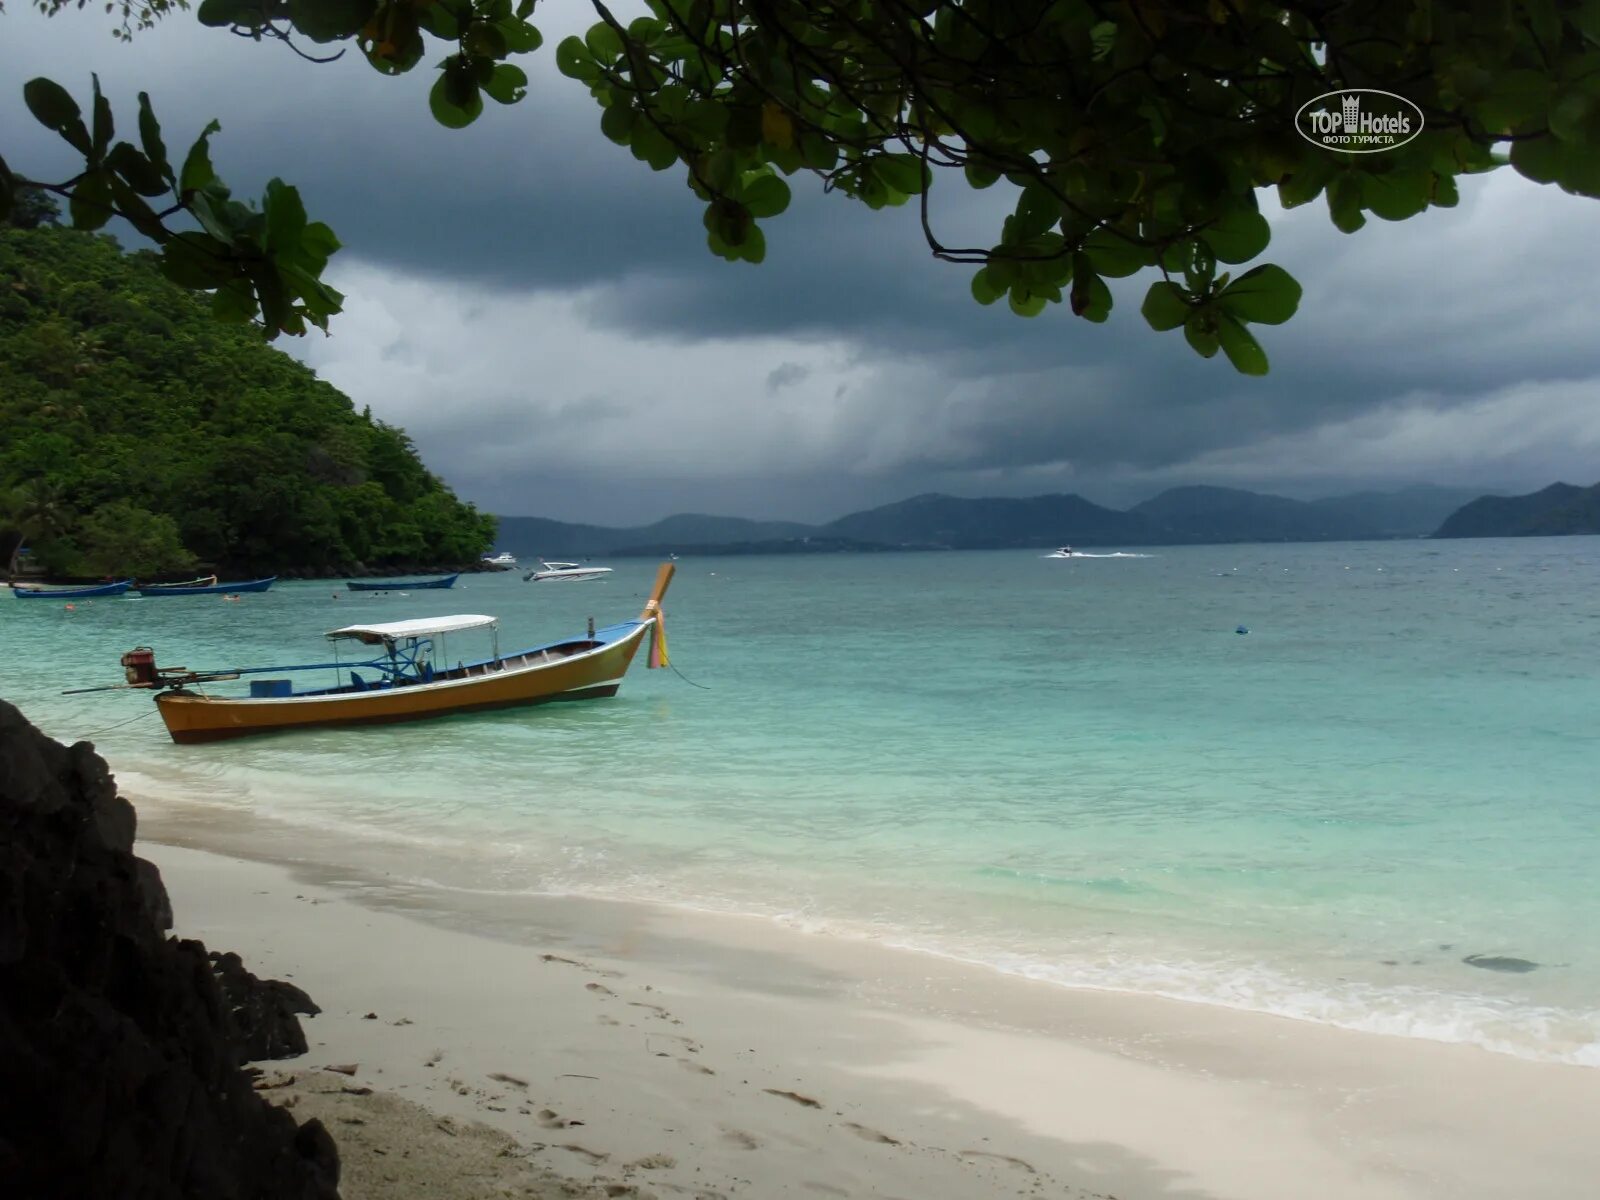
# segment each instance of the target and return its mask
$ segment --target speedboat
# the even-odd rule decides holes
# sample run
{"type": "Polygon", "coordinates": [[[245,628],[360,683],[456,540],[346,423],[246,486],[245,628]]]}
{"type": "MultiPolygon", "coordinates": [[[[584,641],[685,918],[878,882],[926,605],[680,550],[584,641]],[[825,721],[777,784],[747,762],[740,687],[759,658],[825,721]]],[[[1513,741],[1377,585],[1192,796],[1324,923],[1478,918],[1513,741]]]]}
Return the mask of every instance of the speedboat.
{"type": "Polygon", "coordinates": [[[598,579],[612,572],[612,568],[583,566],[577,563],[541,560],[539,568],[524,575],[524,581],[557,581],[574,582],[598,579]]]}
{"type": "Polygon", "coordinates": [[[507,568],[513,568],[517,566],[517,559],[508,552],[503,551],[493,557],[484,556],[482,560],[486,565],[507,568]]]}
{"type": "Polygon", "coordinates": [[[640,617],[596,630],[591,618],[586,632],[508,654],[500,651],[496,617],[466,614],[341,627],[326,634],[336,649],[333,662],[208,670],[157,666],[154,649],[142,645],[122,656],[126,683],[72,692],[149,689],[173,741],[186,744],[296,729],[392,723],[519,706],[614,696],[637,651],[648,640],[647,664],[652,667],[668,667],[661,604],[675,568],[664,562],[640,617]],[[490,657],[452,662],[445,638],[475,630],[488,630],[491,640],[490,657]],[[290,672],[333,672],[333,685],[298,689],[290,672]],[[212,686],[252,675],[246,695],[218,693],[212,686]],[[369,648],[375,656],[340,659],[336,647],[352,643],[369,648]]]}
{"type": "Polygon", "coordinates": [[[1048,554],[1042,557],[1054,559],[1069,559],[1075,556],[1071,546],[1063,546],[1048,554]]]}

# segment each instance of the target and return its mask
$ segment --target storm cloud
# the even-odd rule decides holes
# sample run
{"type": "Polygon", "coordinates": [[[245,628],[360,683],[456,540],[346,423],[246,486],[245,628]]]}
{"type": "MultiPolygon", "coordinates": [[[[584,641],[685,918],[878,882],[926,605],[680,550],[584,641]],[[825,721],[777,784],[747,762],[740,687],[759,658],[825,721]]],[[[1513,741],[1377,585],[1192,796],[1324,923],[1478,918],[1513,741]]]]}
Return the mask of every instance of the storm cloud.
{"type": "MultiPolygon", "coordinates": [[[[427,116],[428,69],[387,80],[353,57],[320,67],[176,16],[124,47],[99,13],[66,12],[49,21],[17,5],[0,18],[0,140],[14,169],[46,177],[70,172],[70,153],[30,120],[20,100],[20,81],[45,73],[83,95],[94,70],[127,123],[137,90],[148,89],[176,147],[215,115],[224,128],[213,144],[219,171],[247,196],[278,174],[300,186],[311,214],[332,224],[346,243],[330,274],[349,299],[331,334],[286,346],[376,415],[403,426],[458,492],[496,511],[609,523],[645,521],[683,509],[814,520],[928,490],[997,495],[1069,490],[1119,504],[1175,483],[1212,482],[1306,494],[1425,481],[1512,489],[1599,478],[1600,206],[1509,175],[1464,179],[1459,208],[1340,235],[1319,203],[1287,213],[1263,196],[1275,238],[1269,254],[1306,284],[1298,318],[1262,334],[1274,371],[1261,381],[1193,356],[1180,337],[1149,332],[1136,310],[1148,280],[1117,281],[1111,322],[1091,327],[1057,307],[1031,322],[971,302],[968,269],[933,261],[911,210],[869,211],[797,176],[792,209],[770,224],[764,265],[726,264],[706,253],[698,205],[676,170],[656,174],[598,134],[598,111],[584,88],[553,71],[553,43],[593,19],[583,0],[540,6],[546,44],[530,65],[530,96],[460,132],[440,129],[427,116]]],[[[954,240],[992,241],[1007,197],[943,184],[932,195],[938,228],[954,240]]]]}

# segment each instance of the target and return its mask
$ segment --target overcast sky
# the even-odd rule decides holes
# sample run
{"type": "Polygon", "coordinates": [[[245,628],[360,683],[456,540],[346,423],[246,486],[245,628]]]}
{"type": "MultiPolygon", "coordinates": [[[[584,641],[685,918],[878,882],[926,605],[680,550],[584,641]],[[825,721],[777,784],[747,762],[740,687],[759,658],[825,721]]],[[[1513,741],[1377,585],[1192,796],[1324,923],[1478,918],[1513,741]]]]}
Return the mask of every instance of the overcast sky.
{"type": "MultiPolygon", "coordinates": [[[[492,109],[464,132],[434,126],[425,106],[433,71],[385,79],[355,54],[321,67],[177,16],[123,46],[97,11],[43,19],[16,0],[0,18],[0,144],[15,171],[59,178],[70,173],[70,153],[26,114],[19,85],[43,73],[85,98],[93,70],[131,131],[137,91],[148,89],[175,155],[215,116],[214,161],[239,195],[256,196],[274,174],[299,186],[313,218],[329,221],[345,244],[329,275],[349,299],[331,334],[280,343],[376,415],[409,430],[429,464],[464,496],[495,512],[607,524],[643,523],[680,510],[817,521],[929,490],[976,496],[1070,491],[1120,506],[1177,483],[1221,483],[1304,497],[1422,482],[1517,490],[1600,480],[1600,205],[1500,173],[1462,181],[1462,205],[1346,236],[1333,229],[1322,202],[1285,214],[1264,196],[1275,237],[1268,254],[1306,285],[1299,316],[1286,327],[1261,331],[1274,371],[1258,380],[1192,355],[1180,335],[1151,333],[1136,310],[1148,279],[1121,282],[1110,323],[1093,327],[1057,306],[1031,322],[970,301],[970,269],[932,260],[910,208],[873,213],[799,175],[791,211],[767,225],[767,262],[727,264],[707,253],[699,207],[676,170],[656,174],[601,136],[588,90],[554,71],[554,43],[594,20],[586,0],[541,3],[545,47],[525,63],[534,85],[521,105],[492,109]]],[[[933,190],[935,220],[955,238],[998,239],[993,200],[951,179],[933,190]]]]}

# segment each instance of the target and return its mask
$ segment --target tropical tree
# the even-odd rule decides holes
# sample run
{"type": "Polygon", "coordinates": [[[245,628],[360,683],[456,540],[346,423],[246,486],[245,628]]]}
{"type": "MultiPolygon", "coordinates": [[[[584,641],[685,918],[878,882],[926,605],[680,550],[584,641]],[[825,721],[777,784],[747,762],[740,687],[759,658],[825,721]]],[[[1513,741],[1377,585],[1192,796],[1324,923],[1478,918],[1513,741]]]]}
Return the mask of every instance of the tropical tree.
{"type": "MultiPolygon", "coordinates": [[[[974,266],[973,297],[1031,316],[1059,303],[1084,320],[1104,322],[1113,306],[1107,277],[1153,275],[1141,311],[1155,330],[1177,330],[1205,357],[1221,351],[1241,372],[1264,373],[1268,362],[1251,329],[1288,320],[1298,305],[1300,285],[1278,266],[1257,262],[1271,240],[1256,194],[1272,187],[1287,207],[1324,199],[1334,226],[1351,234],[1372,216],[1395,221],[1456,203],[1456,177],[1502,166],[1582,196],[1600,196],[1600,3],[1590,0],[883,0],[647,0],[647,11],[624,22],[601,0],[589,0],[599,21],[554,49],[555,67],[594,96],[601,133],[656,170],[678,170],[701,201],[708,248],[728,261],[759,262],[765,253],[762,225],[790,203],[789,177],[809,173],[828,191],[877,207],[907,206],[937,257],[974,266]],[[1343,98],[1381,90],[1410,103],[1420,126],[1389,146],[1317,144],[1303,136],[1307,111],[1331,121],[1343,98]],[[1005,214],[990,244],[951,246],[940,237],[934,183],[1003,188],[1005,214]]],[[[186,287],[213,292],[217,316],[260,323],[269,336],[325,325],[342,300],[320,277],[338,242],[326,225],[309,221],[295,189],[274,179],[256,207],[234,199],[209,162],[210,124],[179,164],[170,158],[148,96],[139,94],[138,142],[117,141],[111,104],[92,80],[88,116],[64,86],[37,78],[23,88],[29,110],[83,154],[83,171],[46,187],[68,199],[74,224],[94,229],[117,213],[162,247],[163,270],[186,287]]],[[[542,47],[530,0],[202,0],[200,22],[325,60],[352,44],[385,76],[437,64],[429,102],[435,120],[455,128],[525,96],[527,76],[519,61],[542,47]]],[[[154,22],[182,0],[121,0],[121,37],[154,22]]],[[[21,180],[0,166],[0,208],[21,180]]],[[[69,0],[34,0],[48,12],[69,0]]]]}
{"type": "Polygon", "coordinates": [[[0,529],[8,530],[12,537],[7,564],[7,579],[14,579],[18,570],[21,553],[32,543],[48,543],[64,535],[72,523],[74,515],[61,486],[42,478],[34,478],[0,495],[0,529]]]}

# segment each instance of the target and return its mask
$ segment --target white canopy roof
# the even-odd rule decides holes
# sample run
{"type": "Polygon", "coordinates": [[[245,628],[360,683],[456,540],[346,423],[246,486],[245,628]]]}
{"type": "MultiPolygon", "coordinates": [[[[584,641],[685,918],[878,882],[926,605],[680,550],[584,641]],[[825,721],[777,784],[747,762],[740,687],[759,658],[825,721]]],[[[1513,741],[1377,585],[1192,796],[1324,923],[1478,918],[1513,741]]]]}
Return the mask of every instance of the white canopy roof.
{"type": "Polygon", "coordinates": [[[330,631],[325,635],[331,639],[354,638],[368,644],[440,634],[489,626],[496,623],[497,617],[478,614],[462,614],[377,624],[348,626],[330,631]]]}

